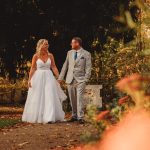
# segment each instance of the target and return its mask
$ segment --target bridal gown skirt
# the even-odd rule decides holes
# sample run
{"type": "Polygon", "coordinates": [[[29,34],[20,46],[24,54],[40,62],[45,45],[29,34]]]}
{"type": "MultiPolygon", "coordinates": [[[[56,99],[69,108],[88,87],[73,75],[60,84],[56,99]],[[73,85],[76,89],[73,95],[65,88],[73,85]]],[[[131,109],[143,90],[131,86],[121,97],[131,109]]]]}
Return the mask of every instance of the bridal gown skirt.
{"type": "Polygon", "coordinates": [[[37,70],[36,70],[31,80],[31,84],[32,86],[33,87],[29,88],[26,102],[22,118],[22,121],[33,123],[44,123],[60,121],[64,121],[64,116],[65,114],[62,108],[61,100],[62,101],[66,99],[66,95],[63,92],[59,84],[56,80],[51,70],[49,69],[44,70],[40,69],[39,69],[37,70]]]}

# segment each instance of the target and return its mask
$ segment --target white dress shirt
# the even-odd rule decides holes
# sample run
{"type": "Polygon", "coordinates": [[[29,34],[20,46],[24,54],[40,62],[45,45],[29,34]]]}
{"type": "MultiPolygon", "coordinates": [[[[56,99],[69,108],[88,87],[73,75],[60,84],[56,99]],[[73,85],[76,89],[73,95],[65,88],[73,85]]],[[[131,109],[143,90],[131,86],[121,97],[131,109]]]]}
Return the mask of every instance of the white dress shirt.
{"type": "Polygon", "coordinates": [[[80,50],[72,50],[74,51],[73,55],[73,59],[74,58],[76,51],[77,53],[77,59],[80,55],[81,53],[81,49],[83,48],[78,49],[80,50]]]}

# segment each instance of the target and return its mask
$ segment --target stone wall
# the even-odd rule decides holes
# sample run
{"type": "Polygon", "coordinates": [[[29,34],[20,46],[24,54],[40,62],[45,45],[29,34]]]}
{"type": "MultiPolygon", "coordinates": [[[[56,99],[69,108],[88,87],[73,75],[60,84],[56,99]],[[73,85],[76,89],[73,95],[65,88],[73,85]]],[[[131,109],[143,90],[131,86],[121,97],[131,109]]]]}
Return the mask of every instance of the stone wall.
{"type": "Polygon", "coordinates": [[[100,92],[102,89],[102,85],[87,85],[86,88],[84,97],[85,99],[85,105],[89,104],[93,104],[98,106],[100,109],[102,106],[102,98],[100,94],[100,92]]]}

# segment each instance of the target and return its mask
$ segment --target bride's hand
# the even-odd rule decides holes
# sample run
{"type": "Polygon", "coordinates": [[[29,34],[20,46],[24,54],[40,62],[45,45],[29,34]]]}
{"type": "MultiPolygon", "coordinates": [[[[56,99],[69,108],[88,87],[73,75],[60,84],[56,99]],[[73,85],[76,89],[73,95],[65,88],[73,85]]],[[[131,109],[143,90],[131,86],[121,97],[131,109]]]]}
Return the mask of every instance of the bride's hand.
{"type": "Polygon", "coordinates": [[[63,81],[61,80],[57,80],[59,84],[62,84],[63,81]]]}
{"type": "Polygon", "coordinates": [[[28,81],[28,87],[31,88],[32,86],[31,85],[31,81],[28,81]]]}

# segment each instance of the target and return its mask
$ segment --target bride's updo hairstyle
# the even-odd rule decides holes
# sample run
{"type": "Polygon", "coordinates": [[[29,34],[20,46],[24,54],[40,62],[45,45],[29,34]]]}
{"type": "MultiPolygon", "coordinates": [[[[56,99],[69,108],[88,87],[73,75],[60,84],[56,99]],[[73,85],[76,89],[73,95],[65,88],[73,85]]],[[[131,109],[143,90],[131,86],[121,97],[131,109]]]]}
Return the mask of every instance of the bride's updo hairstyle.
{"type": "MultiPolygon", "coordinates": [[[[39,56],[41,53],[42,46],[46,43],[44,42],[48,42],[48,40],[44,39],[40,39],[37,43],[36,50],[36,52],[39,56]]],[[[50,54],[48,50],[47,49],[48,56],[50,54]]]]}

